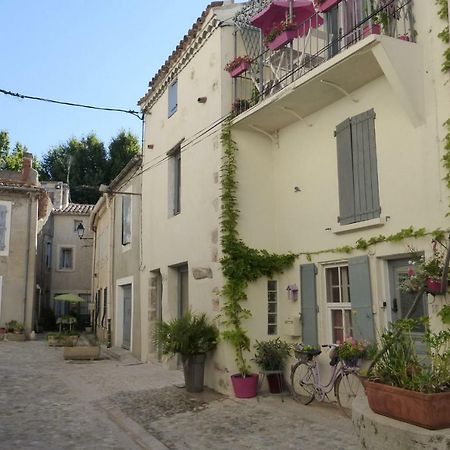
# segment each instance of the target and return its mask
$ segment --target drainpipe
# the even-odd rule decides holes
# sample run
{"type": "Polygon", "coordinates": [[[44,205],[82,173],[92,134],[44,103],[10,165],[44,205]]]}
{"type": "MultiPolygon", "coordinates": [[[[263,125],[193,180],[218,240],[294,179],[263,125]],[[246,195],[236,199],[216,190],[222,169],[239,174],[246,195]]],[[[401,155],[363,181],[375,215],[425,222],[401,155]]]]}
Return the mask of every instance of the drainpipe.
{"type": "Polygon", "coordinates": [[[25,277],[24,300],[24,311],[23,315],[24,327],[26,322],[27,307],[28,287],[29,265],[30,250],[31,238],[31,219],[32,199],[32,195],[30,192],[28,195],[28,218],[27,222],[28,226],[27,235],[27,244],[26,248],[25,267],[25,277]]]}

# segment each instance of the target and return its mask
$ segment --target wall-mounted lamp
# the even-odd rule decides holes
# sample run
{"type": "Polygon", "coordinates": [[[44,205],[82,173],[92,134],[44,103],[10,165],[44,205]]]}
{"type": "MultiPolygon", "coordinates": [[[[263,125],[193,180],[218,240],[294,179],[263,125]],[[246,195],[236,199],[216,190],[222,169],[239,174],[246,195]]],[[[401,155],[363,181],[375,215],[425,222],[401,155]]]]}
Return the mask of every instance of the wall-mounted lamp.
{"type": "Polygon", "coordinates": [[[80,240],[93,240],[93,238],[84,238],[84,235],[85,229],[82,222],[80,222],[76,229],[78,236],[80,240]]]}

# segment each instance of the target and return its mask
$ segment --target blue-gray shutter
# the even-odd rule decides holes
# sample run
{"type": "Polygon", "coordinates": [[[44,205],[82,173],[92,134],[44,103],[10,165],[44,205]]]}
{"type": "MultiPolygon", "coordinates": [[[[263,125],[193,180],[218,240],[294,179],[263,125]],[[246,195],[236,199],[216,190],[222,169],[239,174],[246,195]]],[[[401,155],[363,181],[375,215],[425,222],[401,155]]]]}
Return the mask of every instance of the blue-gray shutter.
{"type": "Polygon", "coordinates": [[[168,90],[168,117],[169,117],[176,112],[177,108],[177,80],[176,80],[170,84],[168,90]]]}
{"type": "Polygon", "coordinates": [[[127,195],[123,195],[122,198],[122,245],[130,244],[131,240],[131,196],[127,195]]]}
{"type": "Polygon", "coordinates": [[[354,185],[355,217],[356,222],[372,219],[380,216],[379,194],[375,134],[375,111],[372,109],[351,118],[351,137],[353,153],[353,175],[354,185]]]}
{"type": "Polygon", "coordinates": [[[7,225],[6,221],[7,217],[7,209],[6,205],[0,205],[0,251],[1,251],[5,250],[6,246],[6,237],[7,225]]]}
{"type": "Polygon", "coordinates": [[[350,297],[352,312],[352,334],[355,339],[365,339],[374,343],[375,338],[371,288],[370,272],[369,265],[369,257],[365,256],[350,258],[348,262],[349,272],[350,297]]]}
{"type": "Polygon", "coordinates": [[[314,263],[300,265],[300,277],[301,299],[301,311],[302,333],[302,342],[305,344],[318,347],[317,316],[316,276],[316,268],[314,263]]]}
{"type": "Polygon", "coordinates": [[[337,162],[338,170],[339,200],[340,211],[339,222],[342,225],[356,222],[355,209],[355,198],[353,174],[352,139],[351,138],[351,119],[346,119],[336,127],[337,162]]]}

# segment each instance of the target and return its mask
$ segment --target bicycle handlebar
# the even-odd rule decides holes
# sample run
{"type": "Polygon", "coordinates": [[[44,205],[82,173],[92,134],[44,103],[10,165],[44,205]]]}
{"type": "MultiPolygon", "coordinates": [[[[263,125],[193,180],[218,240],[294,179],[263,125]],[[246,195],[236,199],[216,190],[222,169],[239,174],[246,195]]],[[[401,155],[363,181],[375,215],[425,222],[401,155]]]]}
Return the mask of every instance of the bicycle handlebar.
{"type": "Polygon", "coordinates": [[[337,344],[323,344],[325,345],[321,345],[321,347],[334,348],[339,347],[339,345],[337,344]]]}

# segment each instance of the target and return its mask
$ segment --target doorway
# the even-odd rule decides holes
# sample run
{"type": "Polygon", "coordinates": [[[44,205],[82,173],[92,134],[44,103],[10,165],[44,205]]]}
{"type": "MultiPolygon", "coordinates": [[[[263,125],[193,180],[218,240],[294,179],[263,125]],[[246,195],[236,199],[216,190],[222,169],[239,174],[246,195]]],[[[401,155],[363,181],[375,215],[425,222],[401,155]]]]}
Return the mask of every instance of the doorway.
{"type": "Polygon", "coordinates": [[[132,301],[132,284],[127,284],[122,286],[121,287],[122,291],[123,305],[123,326],[122,347],[130,351],[131,343],[131,323],[132,301]]]}

